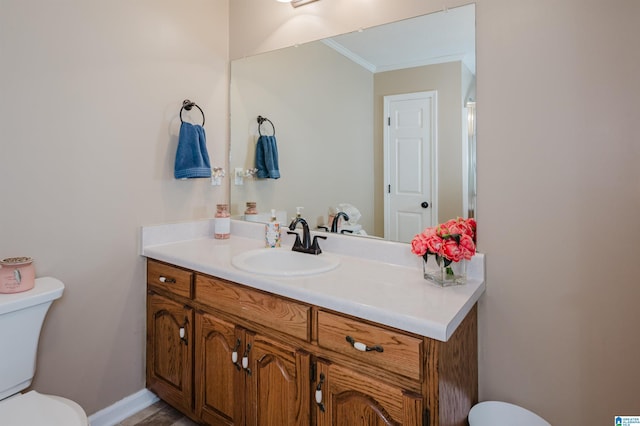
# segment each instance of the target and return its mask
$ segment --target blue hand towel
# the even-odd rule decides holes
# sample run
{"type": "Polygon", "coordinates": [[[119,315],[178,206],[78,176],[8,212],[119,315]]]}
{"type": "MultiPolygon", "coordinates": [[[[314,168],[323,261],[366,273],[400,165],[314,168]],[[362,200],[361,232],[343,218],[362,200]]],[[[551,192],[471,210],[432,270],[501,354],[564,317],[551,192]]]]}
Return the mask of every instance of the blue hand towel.
{"type": "Polygon", "coordinates": [[[255,165],[257,172],[256,176],[259,178],[269,178],[276,179],[280,178],[280,174],[278,162],[278,151],[275,136],[261,135],[258,139],[256,146],[255,165]]]}
{"type": "Polygon", "coordinates": [[[204,128],[200,125],[182,122],[180,130],[179,139],[174,168],[174,175],[176,179],[197,178],[206,178],[211,177],[211,169],[209,157],[206,145],[206,138],[204,128]]]}

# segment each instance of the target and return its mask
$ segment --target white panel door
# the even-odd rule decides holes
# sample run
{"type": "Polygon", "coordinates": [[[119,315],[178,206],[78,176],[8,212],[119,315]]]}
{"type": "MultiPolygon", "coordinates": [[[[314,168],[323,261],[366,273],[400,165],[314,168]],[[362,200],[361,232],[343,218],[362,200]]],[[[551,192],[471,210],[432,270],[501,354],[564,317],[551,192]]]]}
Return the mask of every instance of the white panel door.
{"type": "Polygon", "coordinates": [[[395,241],[408,242],[426,227],[433,226],[437,220],[436,151],[437,122],[436,117],[436,91],[388,96],[384,98],[386,129],[384,141],[385,173],[385,238],[395,241]]]}

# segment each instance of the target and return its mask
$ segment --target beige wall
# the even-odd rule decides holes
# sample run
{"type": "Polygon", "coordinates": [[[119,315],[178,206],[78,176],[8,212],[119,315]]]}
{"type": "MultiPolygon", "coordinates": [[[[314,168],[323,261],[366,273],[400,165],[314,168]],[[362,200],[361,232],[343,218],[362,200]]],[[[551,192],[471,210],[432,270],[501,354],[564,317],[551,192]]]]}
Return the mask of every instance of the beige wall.
{"type": "Polygon", "coordinates": [[[206,112],[206,128],[212,163],[225,165],[228,115],[228,0],[153,0],[95,2],[1,0],[0,5],[0,178],[3,203],[0,213],[0,258],[21,255],[34,256],[38,276],[56,276],[67,285],[63,297],[51,307],[42,333],[34,389],[76,399],[90,414],[144,387],[145,308],[144,262],[138,254],[139,227],[145,224],[209,217],[215,213],[215,202],[227,200],[227,187],[213,187],[206,181],[176,181],[172,175],[182,99],[191,98],[206,112]]]}
{"type": "MultiPolygon", "coordinates": [[[[639,229],[635,215],[640,211],[640,151],[636,134],[639,54],[636,45],[640,2],[633,0],[590,0],[544,1],[479,0],[477,6],[478,88],[479,246],[487,255],[487,291],[480,302],[480,397],[521,403],[545,416],[553,424],[610,424],[614,414],[640,414],[637,385],[640,381],[637,303],[640,299],[636,264],[639,229]]],[[[4,204],[0,218],[0,256],[34,255],[39,275],[59,276],[68,285],[64,297],[54,304],[43,329],[36,388],[77,399],[90,413],[140,389],[144,384],[144,266],[137,254],[138,227],[144,224],[211,216],[214,203],[227,199],[226,189],[199,182],[177,182],[171,176],[180,101],[187,96],[199,102],[207,114],[207,130],[214,166],[223,160],[227,137],[227,0],[107,2],[26,2],[3,0],[1,6],[2,74],[0,78],[0,179],[4,204]]],[[[422,0],[319,1],[299,9],[266,0],[233,0],[231,4],[231,58],[440,9],[443,1],[422,0]]]]}
{"type": "Polygon", "coordinates": [[[636,73],[640,60],[635,40],[639,37],[640,2],[630,0],[513,2],[495,0],[478,4],[478,151],[479,185],[478,207],[482,250],[488,254],[488,291],[480,307],[481,389],[484,398],[508,398],[526,404],[549,417],[551,424],[608,424],[616,413],[640,413],[637,385],[640,381],[637,305],[640,295],[637,265],[639,228],[635,224],[640,205],[640,148],[635,127],[640,113],[637,101],[640,90],[636,73]],[[613,271],[606,266],[609,255],[613,257],[613,271]]]}
{"type": "MultiPolygon", "coordinates": [[[[478,194],[479,248],[487,254],[487,291],[479,303],[480,391],[481,399],[499,399],[521,404],[545,416],[552,424],[611,424],[614,414],[640,414],[637,385],[640,381],[637,305],[640,297],[636,265],[639,252],[636,243],[640,233],[635,217],[640,209],[640,152],[636,132],[639,90],[636,71],[640,65],[637,18],[640,14],[640,2],[633,0],[584,0],[550,1],[477,0],[478,194]]],[[[319,1],[300,8],[257,0],[231,2],[231,58],[441,9],[443,1],[385,0],[353,1],[319,1]]],[[[446,1],[448,7],[461,2],[446,1]]]]}
{"type": "MultiPolygon", "coordinates": [[[[312,226],[326,224],[328,208],[345,202],[356,206],[362,213],[360,223],[367,232],[373,232],[374,165],[371,144],[373,137],[373,77],[371,73],[322,43],[317,42],[233,61],[231,91],[231,167],[254,168],[255,146],[258,135],[256,118],[259,114],[270,119],[275,125],[281,175],[281,179],[246,179],[241,187],[232,183],[231,195],[232,214],[242,214],[246,201],[257,201],[259,212],[269,212],[271,208],[287,211],[289,219],[294,217],[297,205],[304,207],[303,214],[312,226]],[[306,177],[307,183],[301,184],[301,177],[306,177]]],[[[272,134],[271,124],[265,123],[262,127],[263,133],[272,134]]]]}

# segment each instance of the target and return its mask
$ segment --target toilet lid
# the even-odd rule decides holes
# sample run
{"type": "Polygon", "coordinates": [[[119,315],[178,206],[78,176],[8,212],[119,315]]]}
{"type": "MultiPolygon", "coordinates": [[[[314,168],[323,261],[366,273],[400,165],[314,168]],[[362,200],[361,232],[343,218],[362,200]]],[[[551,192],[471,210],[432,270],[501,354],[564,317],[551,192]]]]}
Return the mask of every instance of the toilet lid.
{"type": "Polygon", "coordinates": [[[71,401],[40,394],[34,390],[30,392],[10,398],[0,402],[0,417],[4,426],[87,426],[87,421],[86,416],[82,417],[78,411],[79,405],[77,408],[72,405],[77,405],[71,401]]]}

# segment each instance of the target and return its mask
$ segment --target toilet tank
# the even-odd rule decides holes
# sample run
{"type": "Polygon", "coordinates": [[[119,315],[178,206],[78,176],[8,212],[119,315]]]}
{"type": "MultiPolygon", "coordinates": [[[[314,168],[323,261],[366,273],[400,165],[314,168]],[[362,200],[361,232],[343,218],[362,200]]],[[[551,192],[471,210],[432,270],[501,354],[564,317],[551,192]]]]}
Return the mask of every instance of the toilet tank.
{"type": "Polygon", "coordinates": [[[0,294],[0,400],[19,392],[29,386],[34,375],[39,336],[45,316],[52,302],[63,294],[64,284],[55,278],[45,277],[36,279],[34,288],[25,292],[9,294],[0,294]]]}

